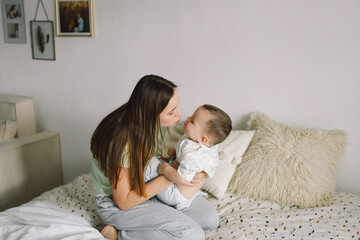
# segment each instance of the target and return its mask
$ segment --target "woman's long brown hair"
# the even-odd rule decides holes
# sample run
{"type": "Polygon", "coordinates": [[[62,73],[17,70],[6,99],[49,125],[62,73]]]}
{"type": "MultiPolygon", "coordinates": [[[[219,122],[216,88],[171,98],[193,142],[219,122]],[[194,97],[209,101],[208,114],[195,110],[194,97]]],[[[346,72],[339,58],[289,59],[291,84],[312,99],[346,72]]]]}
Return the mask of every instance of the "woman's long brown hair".
{"type": "Polygon", "coordinates": [[[159,116],[161,112],[167,105],[170,99],[174,95],[174,90],[177,86],[173,83],[161,77],[153,75],[147,75],[140,79],[133,91],[128,102],[124,104],[104,118],[100,123],[94,132],[91,139],[91,149],[94,158],[98,161],[101,168],[105,173],[109,180],[112,187],[116,189],[119,177],[121,173],[120,169],[123,164],[124,159],[128,158],[130,163],[130,169],[129,180],[131,184],[131,189],[136,191],[141,196],[146,196],[144,177],[144,171],[147,163],[156,152],[159,145],[158,138],[160,132],[160,125],[159,116]],[[125,156],[126,152],[129,155],[125,156]]]}

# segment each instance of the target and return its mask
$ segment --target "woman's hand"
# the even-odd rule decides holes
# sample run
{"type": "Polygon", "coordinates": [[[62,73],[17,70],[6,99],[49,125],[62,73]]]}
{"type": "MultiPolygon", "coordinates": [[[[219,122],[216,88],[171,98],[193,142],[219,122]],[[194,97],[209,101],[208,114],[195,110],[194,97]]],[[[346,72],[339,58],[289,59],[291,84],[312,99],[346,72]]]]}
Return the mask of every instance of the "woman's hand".
{"type": "Polygon", "coordinates": [[[175,160],[172,165],[173,168],[178,169],[179,165],[180,165],[178,161],[176,160],[175,160]]]}
{"type": "Polygon", "coordinates": [[[206,179],[209,176],[203,171],[201,172],[197,172],[191,182],[193,184],[199,185],[204,183],[206,179]]]}
{"type": "Polygon", "coordinates": [[[165,174],[167,168],[172,167],[167,163],[162,163],[158,168],[158,174],[163,175],[164,175],[164,172],[165,174]]]}
{"type": "Polygon", "coordinates": [[[176,169],[168,164],[169,163],[162,163],[158,168],[158,173],[167,177],[168,179],[177,184],[179,184],[191,187],[197,187],[203,184],[204,180],[205,180],[207,175],[206,174],[201,172],[196,174],[193,180],[192,181],[188,181],[183,178],[178,174],[176,169]],[[205,179],[204,177],[205,174],[205,179]],[[195,178],[195,182],[194,180],[195,178]]]}

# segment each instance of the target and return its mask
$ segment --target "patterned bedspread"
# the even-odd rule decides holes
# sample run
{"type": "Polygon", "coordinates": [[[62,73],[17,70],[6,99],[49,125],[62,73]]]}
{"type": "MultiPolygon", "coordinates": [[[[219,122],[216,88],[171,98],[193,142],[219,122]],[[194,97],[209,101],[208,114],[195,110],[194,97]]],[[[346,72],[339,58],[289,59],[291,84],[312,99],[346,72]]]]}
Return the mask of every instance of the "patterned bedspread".
{"type": "MultiPolygon", "coordinates": [[[[352,194],[337,192],[330,206],[326,207],[300,209],[293,207],[280,207],[275,203],[264,201],[258,201],[227,193],[222,201],[209,197],[208,200],[216,207],[220,217],[220,225],[217,230],[206,230],[206,239],[313,239],[360,239],[360,197],[352,194]]],[[[39,239],[72,239],[99,239],[99,231],[104,226],[95,211],[89,173],[78,177],[68,184],[56,188],[43,194],[29,203],[16,208],[0,213],[0,239],[30,239],[35,236],[39,239]],[[77,228],[72,231],[68,231],[68,236],[64,232],[65,227],[74,227],[75,222],[77,228]],[[38,212],[44,216],[34,218],[34,212],[38,212]],[[61,214],[62,221],[55,218],[61,214]],[[57,223],[48,223],[50,218],[57,223]],[[33,216],[27,220],[26,215],[33,216]],[[36,230],[36,235],[30,235],[36,230]],[[60,226],[61,232],[57,232],[60,226]],[[39,234],[44,233],[43,238],[39,234]]]]}
{"type": "Polygon", "coordinates": [[[287,207],[281,208],[277,204],[265,201],[257,201],[252,199],[244,198],[227,193],[224,199],[220,202],[213,199],[208,199],[215,204],[220,215],[220,228],[215,230],[207,231],[207,239],[360,239],[360,197],[352,194],[337,192],[329,207],[324,207],[300,209],[293,207],[287,207]]]}

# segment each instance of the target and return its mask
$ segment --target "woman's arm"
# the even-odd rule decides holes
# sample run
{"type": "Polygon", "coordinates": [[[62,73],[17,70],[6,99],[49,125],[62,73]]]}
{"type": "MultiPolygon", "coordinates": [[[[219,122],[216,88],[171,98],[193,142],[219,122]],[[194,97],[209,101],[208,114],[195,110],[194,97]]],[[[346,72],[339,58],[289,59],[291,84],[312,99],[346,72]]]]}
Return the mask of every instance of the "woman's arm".
{"type": "Polygon", "coordinates": [[[201,172],[195,174],[194,178],[197,177],[197,181],[193,182],[193,180],[189,181],[180,176],[175,168],[166,163],[164,163],[159,166],[158,172],[159,174],[163,174],[171,180],[176,184],[178,189],[182,195],[186,198],[190,199],[191,198],[198,192],[205,181],[205,178],[201,181],[198,180],[199,176],[201,179],[201,175],[206,174],[207,173],[201,172]]]}
{"type": "Polygon", "coordinates": [[[164,176],[160,176],[150,181],[145,184],[145,188],[147,195],[145,198],[137,194],[136,190],[131,190],[131,185],[129,181],[129,176],[130,172],[128,168],[122,168],[117,185],[117,189],[112,188],[113,196],[114,201],[121,210],[127,210],[132,208],[144,202],[163,190],[167,187],[173,182],[164,176]]]}
{"type": "Polygon", "coordinates": [[[176,169],[168,164],[169,163],[163,163],[159,166],[158,173],[165,176],[173,182],[177,184],[180,184],[187,185],[191,186],[191,183],[183,178],[178,174],[176,169]]]}
{"type": "Polygon", "coordinates": [[[167,163],[163,163],[159,166],[158,173],[163,175],[165,176],[173,182],[177,184],[179,184],[190,187],[198,187],[198,186],[203,184],[207,176],[205,175],[203,178],[203,174],[204,173],[200,172],[195,175],[197,177],[195,181],[191,180],[191,181],[186,180],[179,175],[177,171],[178,163],[176,160],[173,165],[174,166],[171,166],[167,163]],[[201,178],[200,180],[199,182],[199,178],[201,178]]]}

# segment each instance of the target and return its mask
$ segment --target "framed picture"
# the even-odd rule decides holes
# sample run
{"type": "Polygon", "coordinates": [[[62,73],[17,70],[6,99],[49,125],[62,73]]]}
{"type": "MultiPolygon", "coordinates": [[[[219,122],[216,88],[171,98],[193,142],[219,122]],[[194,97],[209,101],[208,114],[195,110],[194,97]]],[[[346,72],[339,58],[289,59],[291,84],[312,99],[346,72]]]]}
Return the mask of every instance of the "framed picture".
{"type": "Polygon", "coordinates": [[[55,0],[56,4],[56,18],[57,36],[93,36],[93,0],[55,0]]]}
{"type": "Polygon", "coordinates": [[[8,43],[26,43],[25,23],[24,18],[25,20],[24,11],[24,5],[23,0],[2,0],[2,13],[3,21],[4,37],[4,41],[8,43]]]}
{"type": "Polygon", "coordinates": [[[44,60],[55,60],[55,51],[54,36],[54,32],[53,21],[30,21],[31,36],[32,50],[32,55],[33,59],[44,60]]]}

